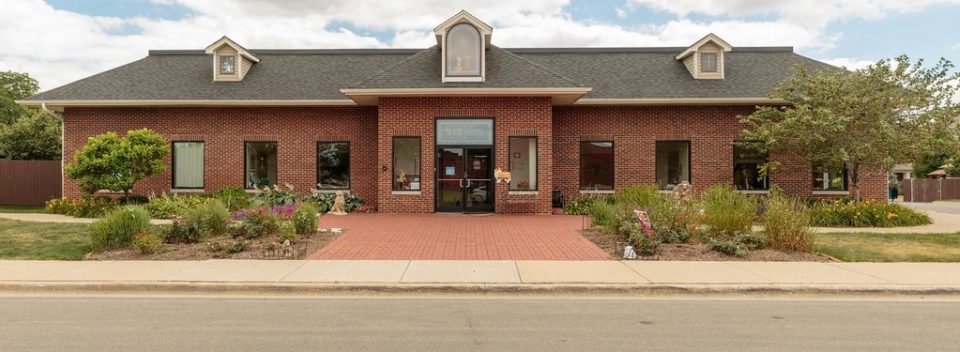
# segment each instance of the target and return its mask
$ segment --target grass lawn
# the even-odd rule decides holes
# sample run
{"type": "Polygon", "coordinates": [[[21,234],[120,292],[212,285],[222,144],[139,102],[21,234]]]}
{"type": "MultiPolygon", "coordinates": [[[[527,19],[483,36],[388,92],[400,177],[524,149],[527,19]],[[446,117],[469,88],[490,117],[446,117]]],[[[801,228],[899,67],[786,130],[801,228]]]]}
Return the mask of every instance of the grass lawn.
{"type": "Polygon", "coordinates": [[[0,213],[42,213],[44,210],[44,206],[0,206],[0,213]]]}
{"type": "Polygon", "coordinates": [[[0,219],[0,259],[69,260],[82,260],[85,254],[91,251],[91,244],[87,231],[89,224],[46,223],[28,222],[0,219]]]}
{"type": "Polygon", "coordinates": [[[828,233],[816,235],[815,251],[832,256],[843,261],[854,262],[960,262],[960,233],[954,234],[882,234],[860,233],[828,233]]]}

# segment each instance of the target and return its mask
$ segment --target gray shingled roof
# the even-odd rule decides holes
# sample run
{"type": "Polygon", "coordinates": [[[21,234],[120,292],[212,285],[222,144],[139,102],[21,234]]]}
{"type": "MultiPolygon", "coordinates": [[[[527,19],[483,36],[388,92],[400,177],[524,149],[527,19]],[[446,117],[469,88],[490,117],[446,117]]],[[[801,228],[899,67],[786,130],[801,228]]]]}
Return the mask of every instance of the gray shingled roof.
{"type": "Polygon", "coordinates": [[[441,55],[437,47],[419,50],[405,49],[315,50],[250,50],[263,60],[256,64],[241,82],[212,82],[212,59],[202,51],[153,51],[143,59],[33,96],[25,100],[286,100],[345,99],[340,88],[429,88],[452,87],[593,87],[587,98],[746,98],[765,97],[776,84],[791,74],[795,64],[810,65],[813,69],[834,67],[793,53],[791,48],[737,48],[726,54],[725,80],[694,80],[681,62],[673,57],[684,48],[650,48],[504,49],[492,46],[487,51],[487,77],[484,83],[440,83],[441,55]]]}

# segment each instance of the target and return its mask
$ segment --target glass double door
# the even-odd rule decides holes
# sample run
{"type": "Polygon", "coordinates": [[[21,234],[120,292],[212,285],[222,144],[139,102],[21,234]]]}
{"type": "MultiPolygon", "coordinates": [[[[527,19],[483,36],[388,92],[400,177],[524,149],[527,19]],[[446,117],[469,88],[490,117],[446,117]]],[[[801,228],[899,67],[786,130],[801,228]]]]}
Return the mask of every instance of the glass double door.
{"type": "Polygon", "coordinates": [[[493,192],[494,187],[492,166],[493,164],[493,155],[491,147],[438,147],[437,152],[437,211],[462,212],[492,212],[494,207],[493,192]]]}

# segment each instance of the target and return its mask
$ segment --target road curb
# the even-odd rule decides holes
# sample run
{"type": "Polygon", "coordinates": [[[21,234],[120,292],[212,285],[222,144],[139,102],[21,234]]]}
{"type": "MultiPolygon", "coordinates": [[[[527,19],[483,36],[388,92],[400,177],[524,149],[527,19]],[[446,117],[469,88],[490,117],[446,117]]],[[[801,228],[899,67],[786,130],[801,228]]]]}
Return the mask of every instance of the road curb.
{"type": "Polygon", "coordinates": [[[411,295],[434,294],[477,295],[628,295],[644,296],[667,295],[729,295],[733,294],[780,295],[814,294],[819,295],[861,295],[960,296],[960,286],[869,285],[772,285],[688,284],[444,284],[318,283],[168,282],[61,282],[12,281],[0,283],[0,293],[30,293],[175,294],[259,294],[282,295],[411,295]]]}

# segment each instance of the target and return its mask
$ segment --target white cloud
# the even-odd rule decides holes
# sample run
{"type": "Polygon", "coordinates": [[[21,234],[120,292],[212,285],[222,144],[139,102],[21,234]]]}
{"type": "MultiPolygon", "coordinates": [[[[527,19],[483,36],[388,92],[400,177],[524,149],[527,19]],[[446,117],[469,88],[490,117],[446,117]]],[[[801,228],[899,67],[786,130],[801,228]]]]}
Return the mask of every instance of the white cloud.
{"type": "MultiPolygon", "coordinates": [[[[504,47],[585,46],[686,46],[711,31],[737,46],[776,45],[815,51],[830,48],[839,38],[796,18],[815,15],[792,14],[788,12],[816,6],[804,1],[807,6],[776,4],[755,0],[714,1],[679,0],[676,5],[666,0],[634,0],[619,11],[635,9],[639,3],[683,16],[692,12],[683,8],[710,8],[694,12],[723,15],[773,13],[788,19],[745,20],[732,17],[718,20],[697,21],[682,17],[660,25],[623,26],[595,21],[576,21],[563,10],[570,0],[493,0],[480,2],[459,0],[393,1],[363,0],[290,0],[282,2],[262,0],[151,0],[161,4],[178,4],[191,10],[192,14],[180,19],[96,17],[55,9],[42,0],[6,0],[0,16],[0,69],[28,72],[39,80],[43,89],[49,89],[141,58],[151,49],[200,49],[226,34],[248,48],[427,47],[436,43],[431,30],[442,21],[464,8],[494,27],[493,43],[504,47]],[[363,30],[390,33],[388,39],[367,34],[363,30]],[[340,28],[339,23],[361,29],[354,31],[340,28]]],[[[862,16],[878,16],[910,6],[886,0],[858,1],[846,5],[836,1],[829,3],[821,15],[837,19],[832,11],[850,12],[849,7],[862,10],[862,16]]],[[[911,3],[929,3],[934,0],[919,0],[911,3]]]]}
{"type": "Polygon", "coordinates": [[[856,58],[831,58],[829,59],[819,59],[819,60],[832,65],[848,69],[853,70],[864,68],[877,62],[874,60],[868,60],[856,58]]]}

